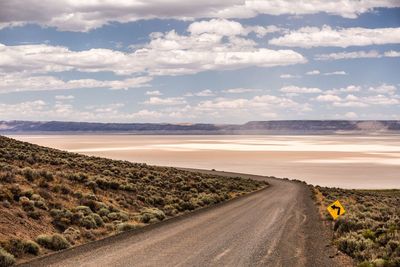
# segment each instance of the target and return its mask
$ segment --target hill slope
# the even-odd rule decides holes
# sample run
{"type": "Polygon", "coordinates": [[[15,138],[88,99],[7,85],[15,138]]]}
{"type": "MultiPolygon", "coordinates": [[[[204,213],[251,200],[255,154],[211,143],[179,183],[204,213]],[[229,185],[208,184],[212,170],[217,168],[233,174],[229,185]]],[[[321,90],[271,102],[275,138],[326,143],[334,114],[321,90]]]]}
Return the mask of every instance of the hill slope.
{"type": "Polygon", "coordinates": [[[215,175],[189,172],[170,168],[91,157],[56,150],[18,141],[0,136],[0,245],[0,265],[7,265],[13,262],[13,256],[19,259],[27,259],[37,255],[98,239],[120,231],[136,228],[206,206],[221,202],[266,186],[266,183],[237,177],[224,177],[215,175]]]}

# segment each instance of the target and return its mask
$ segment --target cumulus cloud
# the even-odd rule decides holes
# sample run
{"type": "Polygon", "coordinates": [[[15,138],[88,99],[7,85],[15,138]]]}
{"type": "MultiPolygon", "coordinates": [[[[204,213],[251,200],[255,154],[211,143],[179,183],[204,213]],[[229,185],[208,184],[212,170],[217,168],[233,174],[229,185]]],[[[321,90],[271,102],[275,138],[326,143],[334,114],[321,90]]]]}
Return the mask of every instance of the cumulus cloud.
{"type": "Polygon", "coordinates": [[[322,91],[318,88],[301,87],[295,86],[285,86],[280,89],[281,92],[288,93],[304,94],[321,93],[322,91]]]}
{"type": "Polygon", "coordinates": [[[243,26],[238,22],[230,20],[222,19],[212,19],[206,22],[206,20],[195,22],[189,25],[187,31],[194,35],[198,35],[206,33],[211,33],[224,36],[232,36],[241,35],[245,36],[253,32],[259,37],[265,36],[266,34],[280,31],[280,28],[276,27],[277,26],[271,25],[266,27],[258,26],[243,26]]]}
{"type": "Polygon", "coordinates": [[[281,73],[280,78],[284,79],[299,78],[302,76],[298,75],[286,74],[282,74],[281,73]]]}
{"type": "Polygon", "coordinates": [[[314,70],[306,72],[306,75],[319,75],[320,73],[320,71],[318,70],[314,70]]]}
{"type": "Polygon", "coordinates": [[[317,60],[334,60],[349,59],[368,58],[372,58],[393,57],[400,57],[400,52],[398,51],[394,51],[392,50],[384,52],[383,54],[375,50],[372,50],[368,51],[362,51],[348,52],[344,52],[325,54],[320,54],[315,56],[314,59],[317,60]]]}
{"type": "Polygon", "coordinates": [[[369,87],[368,90],[361,91],[361,86],[357,86],[351,85],[347,87],[343,88],[328,90],[314,99],[317,101],[326,102],[330,104],[335,107],[352,107],[361,108],[373,106],[389,106],[396,105],[400,104],[400,96],[396,95],[397,87],[393,85],[383,84],[373,87],[369,87]],[[345,96],[339,96],[340,93],[350,93],[345,96]],[[355,95],[351,93],[357,93],[363,93],[360,95],[355,95]]]}
{"type": "Polygon", "coordinates": [[[345,115],[346,118],[350,119],[354,119],[358,118],[358,115],[354,112],[347,112],[345,115]]]}
{"type": "Polygon", "coordinates": [[[371,45],[394,44],[400,43],[400,28],[379,28],[373,29],[356,27],[358,28],[341,28],[335,29],[325,25],[321,28],[315,27],[304,27],[297,30],[294,30],[280,37],[274,38],[269,41],[269,44],[281,46],[310,48],[313,47],[328,47],[332,46],[345,48],[351,46],[364,46],[371,45]]]}
{"type": "Polygon", "coordinates": [[[396,51],[390,50],[392,51],[388,51],[384,53],[384,56],[387,57],[400,57],[400,51],[396,51]]]}
{"type": "Polygon", "coordinates": [[[292,50],[273,50],[259,47],[252,39],[247,39],[240,36],[228,36],[227,41],[224,37],[225,32],[217,32],[210,26],[200,31],[196,30],[196,34],[180,35],[173,30],[165,33],[154,33],[150,35],[150,42],[143,45],[130,53],[125,53],[108,49],[93,49],[81,51],[72,51],[66,47],[46,45],[25,45],[9,46],[0,44],[0,52],[2,56],[0,60],[0,72],[20,72],[41,73],[77,70],[83,72],[90,72],[111,71],[118,75],[146,74],[153,75],[176,75],[191,74],[211,70],[227,70],[244,68],[252,66],[264,67],[283,66],[308,62],[302,55],[292,50]]]}
{"type": "Polygon", "coordinates": [[[155,97],[150,97],[149,99],[144,102],[144,104],[151,105],[181,105],[186,103],[185,99],[182,97],[169,97],[165,98],[155,97]]]}
{"type": "Polygon", "coordinates": [[[152,79],[151,77],[138,77],[121,80],[113,80],[103,81],[92,79],[81,79],[65,81],[52,76],[31,76],[24,74],[16,73],[0,74],[2,75],[2,79],[0,82],[0,94],[3,93],[27,91],[59,90],[86,88],[106,88],[115,90],[122,89],[126,89],[140,87],[146,87],[152,79]]]}
{"type": "Polygon", "coordinates": [[[326,94],[333,94],[350,93],[359,92],[361,90],[361,86],[357,85],[349,85],[349,86],[341,88],[337,88],[325,91],[326,94]]]}
{"type": "Polygon", "coordinates": [[[196,107],[197,110],[205,111],[210,112],[210,111],[229,110],[240,110],[240,112],[245,112],[251,110],[252,112],[256,112],[260,111],[264,112],[271,111],[275,111],[278,109],[284,110],[286,109],[293,110],[301,112],[307,112],[311,110],[310,106],[306,103],[299,103],[291,99],[282,96],[266,95],[259,95],[252,98],[237,98],[233,99],[229,98],[217,98],[213,100],[201,101],[196,107]]]}
{"type": "Polygon", "coordinates": [[[348,18],[355,18],[360,14],[371,11],[376,8],[384,7],[388,8],[400,6],[399,0],[363,0],[359,1],[349,0],[313,0],[307,1],[273,0],[266,1],[254,0],[228,0],[214,1],[208,0],[183,2],[172,0],[143,0],[121,1],[104,0],[82,1],[60,0],[56,1],[48,0],[37,1],[33,0],[24,1],[3,1],[0,11],[0,28],[23,25],[29,23],[35,23],[47,27],[55,27],[59,30],[66,31],[88,31],[113,22],[125,23],[142,19],[171,19],[190,20],[198,18],[250,18],[262,14],[276,15],[289,14],[293,15],[314,14],[323,12],[348,18]]]}
{"type": "Polygon", "coordinates": [[[324,73],[322,74],[328,76],[335,75],[346,75],[348,74],[344,71],[333,71],[335,72],[330,72],[324,73]]]}
{"type": "Polygon", "coordinates": [[[229,89],[225,89],[222,91],[223,93],[236,94],[248,93],[253,92],[257,92],[261,91],[260,89],[244,88],[231,88],[229,89]]]}
{"type": "Polygon", "coordinates": [[[73,100],[75,97],[72,95],[56,95],[54,98],[57,100],[73,100]]]}
{"type": "Polygon", "coordinates": [[[341,98],[339,96],[335,95],[327,94],[323,94],[325,95],[320,95],[316,97],[316,100],[322,102],[334,102],[341,101],[341,98]]]}
{"type": "Polygon", "coordinates": [[[80,51],[73,51],[65,47],[42,44],[18,45],[12,46],[0,44],[0,72],[6,76],[0,83],[1,92],[32,90],[66,89],[77,88],[99,88],[124,89],[145,86],[152,80],[151,76],[164,75],[174,76],[179,75],[195,74],[200,72],[214,70],[234,70],[253,66],[260,67],[284,66],[308,62],[302,55],[292,50],[273,50],[259,47],[253,40],[242,37],[252,31],[258,33],[263,31],[258,27],[252,25],[250,30],[237,22],[222,20],[212,20],[192,23],[188,28],[189,35],[180,35],[173,30],[165,33],[154,33],[150,35],[150,41],[138,47],[132,52],[126,53],[109,49],[92,49],[80,51]],[[112,81],[100,81],[92,79],[86,79],[63,81],[47,74],[65,71],[94,72],[109,71],[121,76],[130,76],[130,78],[112,81]],[[233,25],[231,28],[239,27],[237,31],[230,29],[226,31],[218,28],[219,23],[233,25]],[[17,75],[24,75],[23,81],[19,79],[17,75]]]}
{"type": "Polygon", "coordinates": [[[374,93],[387,94],[392,95],[396,93],[397,89],[397,87],[393,85],[389,85],[384,83],[376,87],[369,87],[369,91],[376,92],[374,93]]]}
{"type": "Polygon", "coordinates": [[[208,89],[204,89],[206,90],[203,90],[194,94],[194,95],[202,97],[207,97],[216,95],[214,93],[214,92],[208,89]]]}
{"type": "Polygon", "coordinates": [[[159,96],[163,95],[160,91],[156,90],[152,91],[146,91],[146,95],[155,96],[159,96]]]}

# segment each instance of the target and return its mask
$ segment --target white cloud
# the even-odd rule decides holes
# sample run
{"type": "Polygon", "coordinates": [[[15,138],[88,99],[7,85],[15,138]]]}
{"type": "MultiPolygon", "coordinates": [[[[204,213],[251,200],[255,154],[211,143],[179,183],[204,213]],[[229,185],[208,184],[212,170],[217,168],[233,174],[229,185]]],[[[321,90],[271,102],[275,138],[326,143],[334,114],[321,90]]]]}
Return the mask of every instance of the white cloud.
{"type": "Polygon", "coordinates": [[[372,58],[393,57],[400,57],[400,52],[391,50],[392,51],[387,51],[382,54],[375,50],[371,50],[369,51],[363,51],[347,52],[343,52],[326,54],[322,54],[316,55],[314,59],[317,60],[332,60],[349,59],[368,58],[372,58]]]}
{"type": "Polygon", "coordinates": [[[162,19],[166,18],[173,19],[189,20],[197,18],[250,18],[262,14],[276,15],[289,14],[293,15],[314,14],[322,12],[349,18],[355,18],[360,14],[371,11],[376,8],[383,7],[400,7],[399,1],[393,0],[364,0],[360,1],[346,0],[311,0],[307,1],[273,0],[266,1],[254,0],[228,0],[214,1],[208,0],[183,2],[172,0],[138,0],[126,1],[104,0],[82,1],[60,0],[56,1],[48,0],[37,1],[33,0],[23,1],[4,1],[0,10],[0,28],[22,25],[28,23],[37,23],[46,27],[54,27],[66,31],[88,31],[113,22],[118,22],[122,23],[144,19],[162,19]]]}
{"type": "Polygon", "coordinates": [[[341,98],[339,96],[335,95],[327,94],[323,94],[325,95],[320,95],[316,97],[316,100],[322,102],[332,102],[341,101],[341,98]]]}
{"type": "Polygon", "coordinates": [[[318,70],[314,70],[306,72],[306,75],[319,75],[320,73],[320,71],[318,70]]]}
{"type": "Polygon", "coordinates": [[[400,104],[400,102],[399,97],[390,97],[383,95],[376,95],[372,96],[369,96],[364,98],[363,100],[368,103],[372,105],[396,105],[400,104]]]}
{"type": "Polygon", "coordinates": [[[232,88],[230,89],[226,89],[222,91],[223,93],[236,94],[247,93],[254,92],[258,92],[262,90],[258,89],[244,88],[232,88]]]}
{"type": "Polygon", "coordinates": [[[325,91],[323,95],[319,95],[315,100],[322,102],[330,102],[335,107],[355,107],[360,108],[374,106],[387,106],[396,105],[400,104],[400,96],[396,95],[397,89],[394,85],[382,84],[375,87],[369,87],[369,89],[361,92],[361,86],[356,86],[352,85],[344,88],[334,89],[325,91]],[[337,95],[341,93],[350,93],[345,97],[341,97],[337,95]],[[351,94],[359,91],[361,94],[357,95],[351,94]]]}
{"type": "Polygon", "coordinates": [[[75,97],[72,95],[56,95],[54,98],[57,100],[73,100],[75,97]]]}
{"type": "Polygon", "coordinates": [[[370,91],[377,93],[383,94],[387,94],[391,95],[395,94],[397,90],[396,86],[392,85],[384,84],[379,85],[381,86],[374,87],[370,87],[369,90],[370,91]]]}
{"type": "Polygon", "coordinates": [[[155,96],[159,96],[163,95],[160,91],[156,90],[152,91],[146,91],[146,95],[155,96]]]}
{"type": "Polygon", "coordinates": [[[187,30],[189,32],[193,35],[200,35],[205,33],[209,33],[224,36],[232,36],[241,35],[245,36],[253,32],[259,37],[265,36],[266,34],[281,31],[277,26],[271,25],[267,27],[257,26],[243,26],[238,22],[230,20],[222,19],[211,19],[213,20],[205,21],[194,22],[190,24],[187,30]]]}
{"type": "Polygon", "coordinates": [[[181,97],[170,97],[166,98],[154,97],[150,97],[150,99],[144,102],[144,104],[151,105],[181,105],[186,103],[185,99],[181,97]]]}
{"type": "Polygon", "coordinates": [[[299,78],[302,76],[298,75],[286,74],[282,74],[281,73],[280,78],[284,79],[299,78]]]}
{"type": "Polygon", "coordinates": [[[30,101],[22,102],[14,104],[8,104],[0,103],[0,117],[5,118],[11,119],[28,118],[34,118],[35,115],[37,121],[37,115],[39,115],[44,112],[46,112],[46,107],[47,103],[42,100],[33,100],[35,101],[30,101]]]}
{"type": "Polygon", "coordinates": [[[358,118],[358,115],[354,112],[347,112],[345,115],[346,118],[350,119],[354,119],[358,118]]]}
{"type": "Polygon", "coordinates": [[[390,50],[392,51],[388,51],[384,53],[384,56],[387,57],[400,57],[400,51],[396,51],[390,50]]]}
{"type": "Polygon", "coordinates": [[[325,91],[326,94],[335,94],[348,93],[359,92],[361,90],[361,86],[355,85],[349,85],[349,86],[341,88],[335,89],[333,89],[325,91]]]}
{"type": "Polygon", "coordinates": [[[196,110],[204,112],[219,112],[222,110],[229,110],[230,112],[239,111],[237,112],[266,113],[270,113],[279,110],[289,110],[301,112],[307,112],[311,110],[310,106],[306,103],[299,103],[291,99],[284,97],[280,96],[266,95],[259,95],[252,98],[238,98],[234,99],[226,98],[217,98],[213,100],[202,101],[196,106],[196,110]]]}
{"type": "Polygon", "coordinates": [[[229,36],[226,41],[223,35],[212,32],[206,32],[199,34],[180,35],[173,31],[165,33],[154,33],[150,35],[150,42],[141,46],[131,53],[125,53],[108,49],[93,49],[81,51],[72,51],[65,47],[45,45],[27,45],[7,46],[0,43],[0,52],[2,56],[0,60],[0,71],[5,73],[18,72],[25,72],[39,74],[74,70],[84,72],[90,72],[111,71],[118,75],[142,75],[146,73],[150,75],[177,75],[192,74],[204,71],[215,70],[231,70],[244,68],[252,66],[264,67],[283,66],[308,62],[302,55],[292,50],[274,50],[258,47],[257,43],[252,40],[237,36],[229,36]]]}
{"type": "Polygon", "coordinates": [[[291,31],[283,36],[269,40],[269,44],[282,46],[297,47],[309,48],[313,47],[326,46],[342,47],[375,45],[390,44],[396,44],[400,43],[400,28],[378,28],[374,29],[362,28],[344,28],[334,29],[329,26],[325,25],[321,28],[315,27],[304,27],[297,30],[291,31]]]}
{"type": "Polygon", "coordinates": [[[8,74],[2,74],[2,79],[0,82],[0,94],[3,93],[27,91],[61,90],[83,88],[105,88],[114,90],[140,87],[144,87],[148,86],[148,82],[153,79],[150,77],[138,77],[121,80],[117,80],[103,81],[91,79],[83,79],[64,81],[52,76],[30,76],[25,74],[13,73],[8,74]]]}
{"type": "Polygon", "coordinates": [[[299,87],[295,86],[287,86],[281,88],[280,91],[286,93],[306,94],[319,93],[321,93],[321,90],[318,88],[299,87]]]}
{"type": "Polygon", "coordinates": [[[348,74],[344,71],[336,71],[332,72],[329,72],[322,74],[327,76],[336,75],[346,75],[348,74]]]}
{"type": "Polygon", "coordinates": [[[204,97],[214,96],[215,95],[214,92],[208,89],[204,89],[206,90],[203,90],[194,94],[197,96],[204,97]]]}
{"type": "Polygon", "coordinates": [[[334,101],[333,106],[340,107],[358,107],[362,108],[363,107],[367,107],[368,105],[369,104],[358,101],[346,101],[344,102],[335,102],[334,101]]]}
{"type": "Polygon", "coordinates": [[[377,58],[381,57],[381,56],[378,51],[372,50],[370,51],[364,51],[348,52],[344,52],[325,54],[320,54],[315,56],[316,61],[317,60],[332,60],[347,59],[366,58],[377,58]]]}

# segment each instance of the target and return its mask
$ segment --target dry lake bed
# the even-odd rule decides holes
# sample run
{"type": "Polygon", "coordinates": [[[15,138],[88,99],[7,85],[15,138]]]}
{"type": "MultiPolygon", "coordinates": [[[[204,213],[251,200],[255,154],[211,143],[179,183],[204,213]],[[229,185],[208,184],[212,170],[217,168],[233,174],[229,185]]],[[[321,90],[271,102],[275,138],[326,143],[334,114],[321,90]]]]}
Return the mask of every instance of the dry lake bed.
{"type": "Polygon", "coordinates": [[[177,136],[165,135],[86,135],[11,135],[12,138],[54,148],[85,154],[157,165],[220,170],[299,179],[315,185],[331,186],[347,188],[400,188],[400,136],[393,135],[383,136],[350,136],[346,135],[300,136],[265,135],[261,136],[247,135],[224,136],[218,135],[181,135],[177,136]]]}

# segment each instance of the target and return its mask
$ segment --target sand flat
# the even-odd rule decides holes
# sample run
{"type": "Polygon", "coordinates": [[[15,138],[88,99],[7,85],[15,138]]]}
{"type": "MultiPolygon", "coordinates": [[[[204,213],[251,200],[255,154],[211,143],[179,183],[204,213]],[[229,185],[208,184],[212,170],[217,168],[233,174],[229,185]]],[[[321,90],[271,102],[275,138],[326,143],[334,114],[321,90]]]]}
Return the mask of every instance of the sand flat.
{"type": "Polygon", "coordinates": [[[254,174],[301,179],[313,184],[351,188],[400,188],[400,136],[284,136],[280,135],[256,136],[237,135],[233,136],[197,135],[190,136],[122,135],[13,135],[12,137],[20,140],[73,152],[158,165],[221,170],[254,174]]]}

